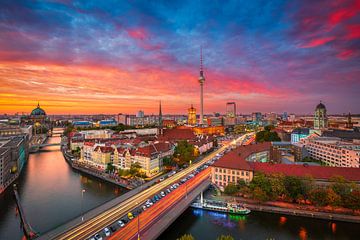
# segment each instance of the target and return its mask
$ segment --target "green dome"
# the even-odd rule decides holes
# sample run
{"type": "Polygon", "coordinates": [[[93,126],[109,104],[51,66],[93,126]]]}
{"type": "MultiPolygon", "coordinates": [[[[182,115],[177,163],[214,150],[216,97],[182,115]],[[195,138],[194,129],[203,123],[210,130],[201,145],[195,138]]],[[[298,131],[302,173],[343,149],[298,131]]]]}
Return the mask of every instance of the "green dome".
{"type": "Polygon", "coordinates": [[[40,107],[39,103],[38,102],[37,109],[36,107],[33,111],[32,109],[31,116],[44,116],[46,115],[45,111],[41,108],[40,107]]]}

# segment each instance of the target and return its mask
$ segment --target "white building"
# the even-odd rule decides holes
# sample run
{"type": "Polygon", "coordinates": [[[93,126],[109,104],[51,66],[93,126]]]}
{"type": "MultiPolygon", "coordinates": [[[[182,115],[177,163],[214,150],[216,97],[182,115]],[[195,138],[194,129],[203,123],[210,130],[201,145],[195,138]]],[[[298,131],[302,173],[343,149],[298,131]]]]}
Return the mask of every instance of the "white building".
{"type": "Polygon", "coordinates": [[[330,166],[343,167],[354,167],[359,168],[360,156],[360,144],[358,144],[341,141],[340,138],[326,137],[317,137],[319,138],[309,139],[306,147],[310,156],[315,159],[323,162],[330,166]]]}

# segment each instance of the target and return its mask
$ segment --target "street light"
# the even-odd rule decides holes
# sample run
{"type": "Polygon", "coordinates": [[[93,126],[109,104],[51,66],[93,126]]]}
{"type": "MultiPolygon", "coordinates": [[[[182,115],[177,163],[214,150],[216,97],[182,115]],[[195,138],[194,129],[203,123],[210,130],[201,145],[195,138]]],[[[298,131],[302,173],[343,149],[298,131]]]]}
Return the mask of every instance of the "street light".
{"type": "Polygon", "coordinates": [[[82,195],[81,202],[81,221],[84,221],[83,206],[83,201],[85,190],[86,189],[82,189],[81,194],[82,195]]]}

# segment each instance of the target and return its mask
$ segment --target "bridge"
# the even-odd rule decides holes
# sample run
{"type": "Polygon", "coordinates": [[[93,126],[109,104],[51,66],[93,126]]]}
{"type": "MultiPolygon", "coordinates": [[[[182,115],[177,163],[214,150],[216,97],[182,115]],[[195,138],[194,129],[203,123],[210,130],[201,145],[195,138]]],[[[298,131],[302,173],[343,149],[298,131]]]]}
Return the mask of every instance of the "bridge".
{"type": "MultiPolygon", "coordinates": [[[[86,213],[84,216],[76,218],[69,222],[43,235],[37,239],[88,239],[97,233],[102,232],[104,228],[112,225],[127,215],[127,213],[143,205],[146,201],[166,188],[192,173],[196,169],[215,157],[219,153],[223,152],[229,145],[234,145],[238,142],[243,140],[246,134],[239,138],[211,153],[198,162],[159,183],[144,190],[140,187],[106,203],[105,204],[86,213]]],[[[209,186],[210,182],[210,167],[202,171],[176,189],[171,192],[155,204],[132,220],[122,228],[106,239],[156,239],[189,205],[197,196],[209,186]]]]}

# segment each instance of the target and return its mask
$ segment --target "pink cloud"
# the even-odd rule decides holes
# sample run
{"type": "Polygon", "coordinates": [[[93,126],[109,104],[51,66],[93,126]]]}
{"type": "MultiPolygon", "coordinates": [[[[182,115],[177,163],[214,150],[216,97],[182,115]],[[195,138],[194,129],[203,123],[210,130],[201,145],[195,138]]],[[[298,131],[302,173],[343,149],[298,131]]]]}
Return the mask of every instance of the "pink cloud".
{"type": "Polygon", "coordinates": [[[144,40],[148,38],[149,36],[149,35],[146,29],[140,27],[136,28],[128,29],[127,32],[131,38],[140,40],[144,40]]]}
{"type": "Polygon", "coordinates": [[[338,54],[337,55],[338,58],[342,60],[346,60],[352,57],[355,53],[355,51],[350,49],[348,50],[344,50],[342,51],[338,54]]]}
{"type": "Polygon", "coordinates": [[[317,47],[328,43],[329,42],[333,41],[336,38],[334,37],[325,37],[323,38],[319,38],[311,40],[310,42],[305,45],[300,46],[303,48],[308,48],[317,47]]]}

